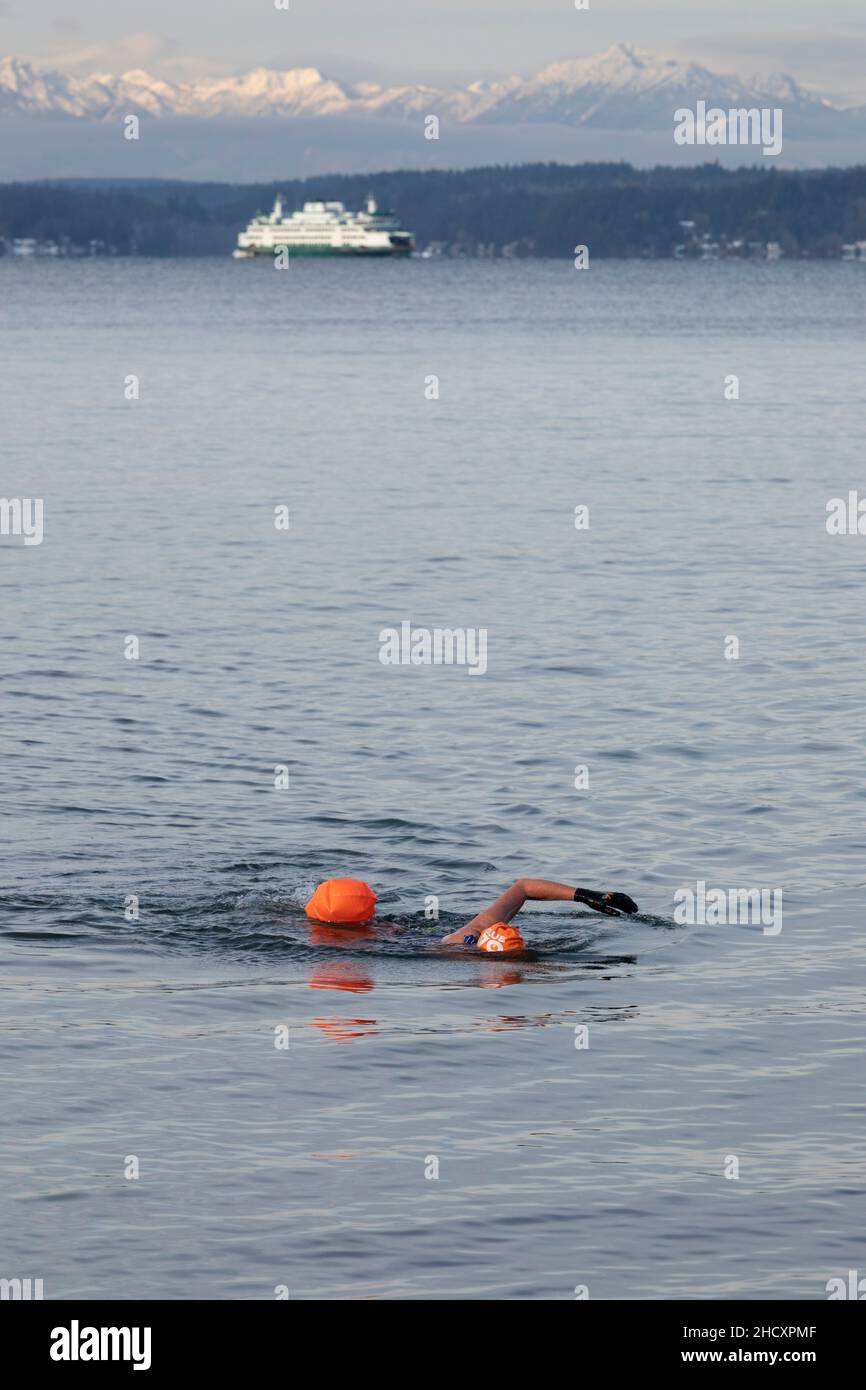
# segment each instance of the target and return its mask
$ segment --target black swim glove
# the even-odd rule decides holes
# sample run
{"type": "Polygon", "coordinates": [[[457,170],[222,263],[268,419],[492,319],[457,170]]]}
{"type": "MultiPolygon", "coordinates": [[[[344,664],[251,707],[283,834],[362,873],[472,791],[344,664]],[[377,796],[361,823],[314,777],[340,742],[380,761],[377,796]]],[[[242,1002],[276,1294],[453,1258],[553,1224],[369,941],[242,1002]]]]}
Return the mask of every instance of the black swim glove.
{"type": "Polygon", "coordinates": [[[614,909],[614,911],[631,915],[638,912],[638,906],[634,900],[624,893],[613,891],[604,895],[604,904],[606,908],[614,909]]]}
{"type": "Polygon", "coordinates": [[[573,895],[574,901],[582,903],[605,915],[618,915],[622,913],[631,915],[638,912],[638,906],[629,896],[622,893],[613,891],[605,894],[592,890],[576,888],[573,895]]]}

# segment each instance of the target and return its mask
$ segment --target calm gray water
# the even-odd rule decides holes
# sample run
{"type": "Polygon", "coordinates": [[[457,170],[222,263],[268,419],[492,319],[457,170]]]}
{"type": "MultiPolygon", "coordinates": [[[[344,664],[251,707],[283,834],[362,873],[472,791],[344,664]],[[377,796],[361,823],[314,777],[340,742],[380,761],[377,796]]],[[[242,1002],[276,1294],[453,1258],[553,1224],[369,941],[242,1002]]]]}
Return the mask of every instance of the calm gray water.
{"type": "Polygon", "coordinates": [[[2,801],[6,811],[0,926],[2,1277],[43,1277],[46,1298],[272,1298],[280,1285],[294,1298],[572,1299],[579,1284],[594,1298],[824,1298],[826,1280],[866,1266],[864,1242],[864,721],[866,537],[827,535],[826,502],[862,485],[866,272],[856,264],[708,265],[522,262],[295,263],[289,272],[230,261],[31,264],[0,260],[3,496],[44,498],[44,543],[3,538],[2,801]],[[621,923],[563,905],[535,905],[520,920],[534,953],[512,962],[437,950],[436,941],[521,875],[630,891],[642,915],[621,923]],[[378,633],[401,624],[488,629],[488,669],[383,666],[378,633]],[[696,884],[783,889],[784,926],[677,924],[673,894],[696,884]],[[301,904],[331,874],[365,877],[378,888],[383,930],[360,940],[310,930],[301,904]],[[140,376],[140,400],[124,400],[126,375],[140,376]],[[740,376],[740,400],[723,398],[728,374],[740,376]],[[440,898],[439,925],[424,916],[428,894],[440,898]],[[290,531],[273,527],[278,505],[290,507],[290,531]],[[590,529],[574,529],[577,505],[590,507],[590,529]],[[574,789],[575,766],[589,768],[589,790],[574,789]],[[289,789],[274,788],[275,766],[289,767],[289,789]]]}

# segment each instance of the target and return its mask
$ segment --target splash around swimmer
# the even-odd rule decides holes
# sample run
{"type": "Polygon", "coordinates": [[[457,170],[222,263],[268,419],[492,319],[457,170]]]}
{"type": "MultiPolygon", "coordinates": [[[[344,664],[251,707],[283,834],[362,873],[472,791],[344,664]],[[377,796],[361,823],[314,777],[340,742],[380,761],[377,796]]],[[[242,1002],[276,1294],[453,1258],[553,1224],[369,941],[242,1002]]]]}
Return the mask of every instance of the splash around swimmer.
{"type": "MultiPolygon", "coordinates": [[[[491,953],[510,953],[525,949],[526,943],[519,929],[509,924],[527,901],[572,901],[581,903],[605,915],[634,915],[639,907],[628,895],[615,891],[601,892],[541,879],[522,879],[515,882],[484,910],[471,919],[465,926],[442,938],[442,945],[464,947],[491,953]]],[[[374,921],[377,899],[376,894],[364,881],[352,879],[330,879],[319,885],[304,909],[311,921],[333,925],[358,926],[374,921]]]]}

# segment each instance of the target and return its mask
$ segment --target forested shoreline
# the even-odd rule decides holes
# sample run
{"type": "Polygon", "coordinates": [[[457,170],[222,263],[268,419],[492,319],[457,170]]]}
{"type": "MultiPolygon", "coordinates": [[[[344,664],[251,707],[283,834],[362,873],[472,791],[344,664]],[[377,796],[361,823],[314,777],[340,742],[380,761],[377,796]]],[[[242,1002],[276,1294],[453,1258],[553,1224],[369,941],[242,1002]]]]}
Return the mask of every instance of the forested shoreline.
{"type": "Polygon", "coordinates": [[[51,253],[168,256],[228,255],[239,232],[255,212],[270,209],[276,192],[285,194],[289,210],[312,198],[336,199],[358,209],[369,192],[399,215],[402,225],[415,233],[418,245],[446,255],[573,256],[576,243],[588,246],[595,257],[665,258],[714,244],[725,254],[758,254],[772,244],[786,257],[834,258],[854,254],[850,248],[866,238],[866,166],[806,171],[748,168],[727,171],[715,163],[691,168],[636,169],[627,164],[536,164],[455,171],[410,171],[288,179],[253,185],[167,181],[70,180],[0,184],[0,242],[8,254],[24,239],[57,249],[51,253]]]}

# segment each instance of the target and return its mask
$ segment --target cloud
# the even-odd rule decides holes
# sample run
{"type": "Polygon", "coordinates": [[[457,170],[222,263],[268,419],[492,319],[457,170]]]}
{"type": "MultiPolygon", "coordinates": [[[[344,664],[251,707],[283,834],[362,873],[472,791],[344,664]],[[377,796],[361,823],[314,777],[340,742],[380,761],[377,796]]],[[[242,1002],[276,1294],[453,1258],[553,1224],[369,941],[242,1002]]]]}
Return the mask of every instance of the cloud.
{"type": "Polygon", "coordinates": [[[176,41],[163,34],[151,31],[143,31],[123,36],[118,40],[40,55],[32,60],[37,66],[71,72],[107,71],[117,73],[145,66],[165,68],[178,53],[179,47],[176,41]]]}
{"type": "Polygon", "coordinates": [[[806,89],[826,95],[842,105],[866,100],[866,20],[849,22],[832,30],[822,29],[781,30],[752,33],[745,40],[731,32],[714,34],[695,34],[681,37],[671,49],[677,56],[694,61],[699,58],[706,66],[742,75],[783,71],[789,73],[806,89]]]}
{"type": "Polygon", "coordinates": [[[64,37],[74,37],[82,32],[82,26],[77,20],[64,17],[56,17],[51,22],[51,27],[64,37]]]}
{"type": "MultiPolygon", "coordinates": [[[[231,75],[234,70],[232,63],[220,63],[204,57],[184,54],[178,41],[167,35],[153,31],[142,31],[126,35],[115,41],[65,49],[58,53],[41,53],[30,57],[30,61],[39,69],[52,69],[77,75],[86,75],[93,72],[108,72],[116,75],[132,69],[142,68],[166,81],[187,82],[199,79],[231,75]]],[[[81,31],[75,21],[69,21],[69,33],[81,31]]]]}

